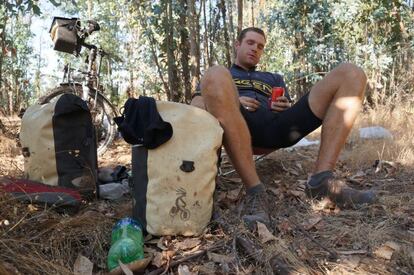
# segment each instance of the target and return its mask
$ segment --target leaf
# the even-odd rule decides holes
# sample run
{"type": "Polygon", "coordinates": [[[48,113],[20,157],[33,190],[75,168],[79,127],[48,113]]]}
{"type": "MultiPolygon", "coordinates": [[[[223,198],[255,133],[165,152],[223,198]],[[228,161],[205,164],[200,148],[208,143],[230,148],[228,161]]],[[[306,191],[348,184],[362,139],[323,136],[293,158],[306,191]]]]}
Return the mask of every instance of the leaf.
{"type": "Polygon", "coordinates": [[[278,196],[281,192],[280,188],[276,188],[271,186],[266,189],[271,192],[276,196],[278,196]]]}
{"type": "Polygon", "coordinates": [[[175,244],[175,248],[178,250],[186,250],[191,249],[195,247],[201,243],[201,240],[197,238],[187,238],[180,242],[175,244]]]}
{"type": "Polygon", "coordinates": [[[167,241],[165,237],[163,237],[159,239],[157,243],[157,247],[161,249],[162,250],[168,250],[168,249],[165,244],[166,242],[167,241]]]}
{"type": "Polygon", "coordinates": [[[286,234],[292,231],[293,229],[291,225],[288,220],[284,220],[278,224],[278,228],[282,233],[286,234]]]}
{"type": "Polygon", "coordinates": [[[381,246],[381,247],[375,250],[374,253],[376,256],[387,260],[390,260],[394,251],[393,249],[387,246],[381,246]]]}
{"type": "Polygon", "coordinates": [[[234,257],[226,255],[220,254],[209,252],[208,251],[207,255],[209,259],[210,260],[216,263],[229,263],[233,261],[234,261],[234,257]]]}
{"type": "Polygon", "coordinates": [[[226,178],[227,181],[235,183],[241,183],[242,182],[241,178],[235,177],[231,178],[226,178]]]}
{"type": "Polygon", "coordinates": [[[157,253],[154,253],[154,257],[152,261],[152,265],[156,266],[157,268],[161,268],[159,267],[163,266],[164,262],[163,258],[163,254],[159,252],[155,252],[157,253]]]}
{"type": "Polygon", "coordinates": [[[177,270],[178,274],[179,275],[195,275],[198,273],[192,272],[190,271],[187,265],[179,265],[177,270]]]}
{"type": "Polygon", "coordinates": [[[124,273],[126,275],[133,275],[133,272],[124,264],[119,260],[118,259],[119,266],[124,273]]]}
{"type": "Polygon", "coordinates": [[[400,249],[401,248],[399,244],[393,241],[388,241],[384,244],[387,246],[391,248],[396,251],[399,251],[400,249]]]}
{"type": "Polygon", "coordinates": [[[89,259],[80,254],[79,254],[74,264],[74,274],[77,275],[85,275],[92,274],[94,264],[93,266],[93,264],[89,259]]]}
{"type": "Polygon", "coordinates": [[[388,241],[380,247],[375,250],[374,253],[377,256],[384,259],[389,260],[391,259],[394,252],[400,250],[400,245],[395,242],[391,241],[388,241]]]}
{"type": "Polygon", "coordinates": [[[305,197],[305,193],[302,191],[293,190],[289,190],[288,193],[289,194],[295,197],[299,198],[303,198],[305,197]]]}
{"type": "Polygon", "coordinates": [[[260,241],[264,244],[265,243],[274,240],[276,240],[276,238],[268,229],[263,223],[257,222],[257,229],[260,241]]]}
{"type": "Polygon", "coordinates": [[[198,268],[199,274],[216,274],[215,262],[207,262],[200,266],[198,266],[198,268]]]}
{"type": "Polygon", "coordinates": [[[40,9],[37,5],[33,5],[32,8],[34,14],[39,15],[41,14],[41,10],[40,9]]]}
{"type": "Polygon", "coordinates": [[[350,255],[352,256],[347,256],[342,260],[343,264],[345,264],[348,268],[353,269],[354,269],[359,266],[361,259],[360,257],[355,255],[350,255]]]}
{"type": "Polygon", "coordinates": [[[62,3],[60,1],[58,2],[54,0],[49,0],[50,4],[51,3],[56,7],[60,6],[62,3]]]}
{"type": "Polygon", "coordinates": [[[299,176],[300,174],[297,170],[292,168],[288,168],[287,171],[291,174],[295,176],[299,176]]]}
{"type": "Polygon", "coordinates": [[[320,216],[315,216],[311,218],[310,218],[306,221],[303,223],[302,224],[302,225],[305,230],[309,230],[311,229],[318,223],[322,220],[322,217],[320,216]]]}
{"type": "Polygon", "coordinates": [[[232,190],[228,192],[227,193],[226,197],[231,201],[233,201],[233,202],[237,200],[241,191],[241,187],[239,188],[237,188],[232,190]]]}

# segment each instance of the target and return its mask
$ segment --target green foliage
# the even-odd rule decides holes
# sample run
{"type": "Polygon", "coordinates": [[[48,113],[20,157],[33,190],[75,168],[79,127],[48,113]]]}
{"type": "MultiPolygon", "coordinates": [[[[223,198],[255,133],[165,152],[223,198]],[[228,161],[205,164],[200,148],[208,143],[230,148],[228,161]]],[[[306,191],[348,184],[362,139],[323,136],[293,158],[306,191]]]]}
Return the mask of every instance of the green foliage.
{"type": "MultiPolygon", "coordinates": [[[[267,1],[251,0],[244,3],[244,27],[248,26],[253,6],[256,26],[263,28],[267,35],[267,43],[260,69],[283,73],[291,91],[299,95],[308,91],[313,84],[341,62],[351,62],[360,66],[366,71],[369,81],[369,101],[374,104],[378,103],[378,95],[391,96],[394,91],[408,94],[414,92],[413,84],[412,64],[414,45],[414,12],[401,0],[277,0],[267,1]]],[[[182,34],[189,33],[189,26],[180,23],[183,16],[188,15],[188,1],[156,0],[152,1],[134,1],[124,0],[104,1],[82,0],[73,1],[50,0],[56,9],[85,20],[94,19],[100,23],[101,31],[91,36],[88,41],[102,47],[108,53],[108,58],[102,65],[103,83],[109,96],[116,102],[121,101],[125,90],[133,90],[136,95],[142,94],[167,99],[166,92],[171,88],[172,66],[176,70],[178,94],[184,86],[182,73],[189,65],[184,63],[182,34]],[[168,6],[172,5],[172,15],[168,13],[168,6]]],[[[6,87],[11,87],[17,95],[15,104],[32,96],[38,91],[33,69],[35,56],[28,39],[33,35],[23,22],[42,13],[42,2],[33,0],[17,0],[8,2],[0,7],[0,27],[2,54],[0,61],[0,91],[2,107],[6,107],[6,87]]],[[[226,64],[226,48],[233,43],[224,40],[220,0],[196,0],[195,4],[198,21],[201,66],[204,70],[211,64],[226,64]]],[[[225,1],[227,6],[233,5],[232,14],[227,14],[225,23],[231,34],[237,24],[237,1],[225,1]]],[[[76,61],[70,54],[61,54],[61,62],[70,60],[79,67],[86,57],[84,52],[82,57],[76,61]]]]}
{"type": "Polygon", "coordinates": [[[30,0],[17,0],[13,1],[6,1],[5,4],[6,13],[9,15],[13,16],[19,14],[17,13],[26,14],[24,13],[32,12],[37,15],[40,15],[41,13],[40,9],[38,5],[38,1],[30,0]]]}
{"type": "Polygon", "coordinates": [[[300,94],[309,90],[312,84],[338,64],[344,62],[353,62],[364,68],[369,76],[369,88],[375,92],[387,92],[377,87],[386,87],[392,81],[390,77],[391,71],[396,69],[396,60],[400,59],[401,55],[412,56],[413,46],[413,12],[400,0],[382,0],[378,1],[364,0],[281,0],[267,4],[267,9],[259,23],[263,28],[268,30],[268,42],[267,49],[272,48],[271,54],[267,53],[267,57],[271,60],[266,62],[267,67],[273,68],[275,63],[281,66],[275,71],[283,71],[292,90],[296,91],[300,94]]]}

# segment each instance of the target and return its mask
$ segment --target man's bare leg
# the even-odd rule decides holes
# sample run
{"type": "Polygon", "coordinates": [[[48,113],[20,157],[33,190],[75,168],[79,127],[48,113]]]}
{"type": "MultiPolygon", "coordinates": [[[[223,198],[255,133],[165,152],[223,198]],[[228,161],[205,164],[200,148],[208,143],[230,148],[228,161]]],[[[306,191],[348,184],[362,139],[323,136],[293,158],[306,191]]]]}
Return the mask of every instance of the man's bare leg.
{"type": "Polygon", "coordinates": [[[328,170],[333,170],[338,158],[340,152],[344,146],[356,118],[361,108],[364,93],[366,85],[366,76],[362,69],[352,64],[342,64],[333,70],[313,87],[309,96],[309,104],[312,111],[316,116],[323,120],[322,127],[321,143],[317,160],[314,172],[316,173],[328,170]]]}
{"type": "Polygon", "coordinates": [[[270,223],[270,219],[267,208],[268,203],[264,185],[260,181],[255,168],[251,146],[251,137],[246,123],[240,112],[240,105],[238,97],[238,93],[234,84],[230,72],[224,67],[220,66],[216,66],[209,69],[205,74],[201,82],[202,97],[195,97],[191,104],[201,108],[205,108],[218,119],[224,130],[224,145],[231,161],[246,187],[246,196],[242,214],[242,218],[249,229],[254,229],[257,221],[266,224],[270,223]]]}
{"type": "Polygon", "coordinates": [[[337,161],[340,152],[344,146],[356,118],[361,108],[366,82],[366,77],[363,71],[355,65],[349,64],[342,64],[329,73],[325,78],[317,83],[312,89],[309,96],[309,105],[313,113],[318,117],[322,119],[322,128],[321,143],[313,175],[307,184],[306,189],[307,195],[314,198],[323,197],[328,197],[342,206],[348,207],[366,203],[371,203],[376,199],[374,193],[370,191],[360,191],[350,188],[342,180],[336,180],[333,176],[333,170],[337,161]]]}
{"type": "Polygon", "coordinates": [[[215,66],[207,70],[201,82],[202,97],[195,97],[191,104],[201,108],[205,107],[210,113],[218,119],[224,130],[224,146],[228,155],[233,165],[247,188],[253,187],[261,182],[258,177],[253,159],[253,155],[251,147],[251,137],[246,123],[240,112],[240,104],[238,98],[238,93],[228,70],[222,66],[215,66]]]}

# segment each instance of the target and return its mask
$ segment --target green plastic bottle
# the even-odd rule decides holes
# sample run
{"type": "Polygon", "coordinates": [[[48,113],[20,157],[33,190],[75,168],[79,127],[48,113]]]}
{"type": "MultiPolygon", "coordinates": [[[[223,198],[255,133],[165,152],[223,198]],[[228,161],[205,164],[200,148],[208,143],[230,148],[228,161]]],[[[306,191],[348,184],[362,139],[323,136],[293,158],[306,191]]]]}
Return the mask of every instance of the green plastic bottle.
{"type": "Polygon", "coordinates": [[[122,263],[126,264],[136,260],[144,258],[143,246],[144,242],[143,239],[142,226],[135,220],[131,218],[127,217],[117,222],[113,228],[112,232],[111,241],[111,247],[108,253],[107,264],[108,268],[110,271],[119,266],[119,259],[122,263]]]}

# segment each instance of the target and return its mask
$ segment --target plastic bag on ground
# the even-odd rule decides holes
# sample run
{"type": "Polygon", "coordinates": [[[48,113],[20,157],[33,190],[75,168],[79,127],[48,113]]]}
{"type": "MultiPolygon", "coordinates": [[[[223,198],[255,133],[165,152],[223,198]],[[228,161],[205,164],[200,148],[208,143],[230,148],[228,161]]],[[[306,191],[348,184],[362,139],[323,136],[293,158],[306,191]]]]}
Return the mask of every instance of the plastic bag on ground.
{"type": "Polygon", "coordinates": [[[368,127],[360,128],[359,130],[360,134],[360,138],[369,139],[391,139],[394,137],[393,136],[390,131],[382,127],[378,126],[371,126],[373,127],[368,127]]]}

